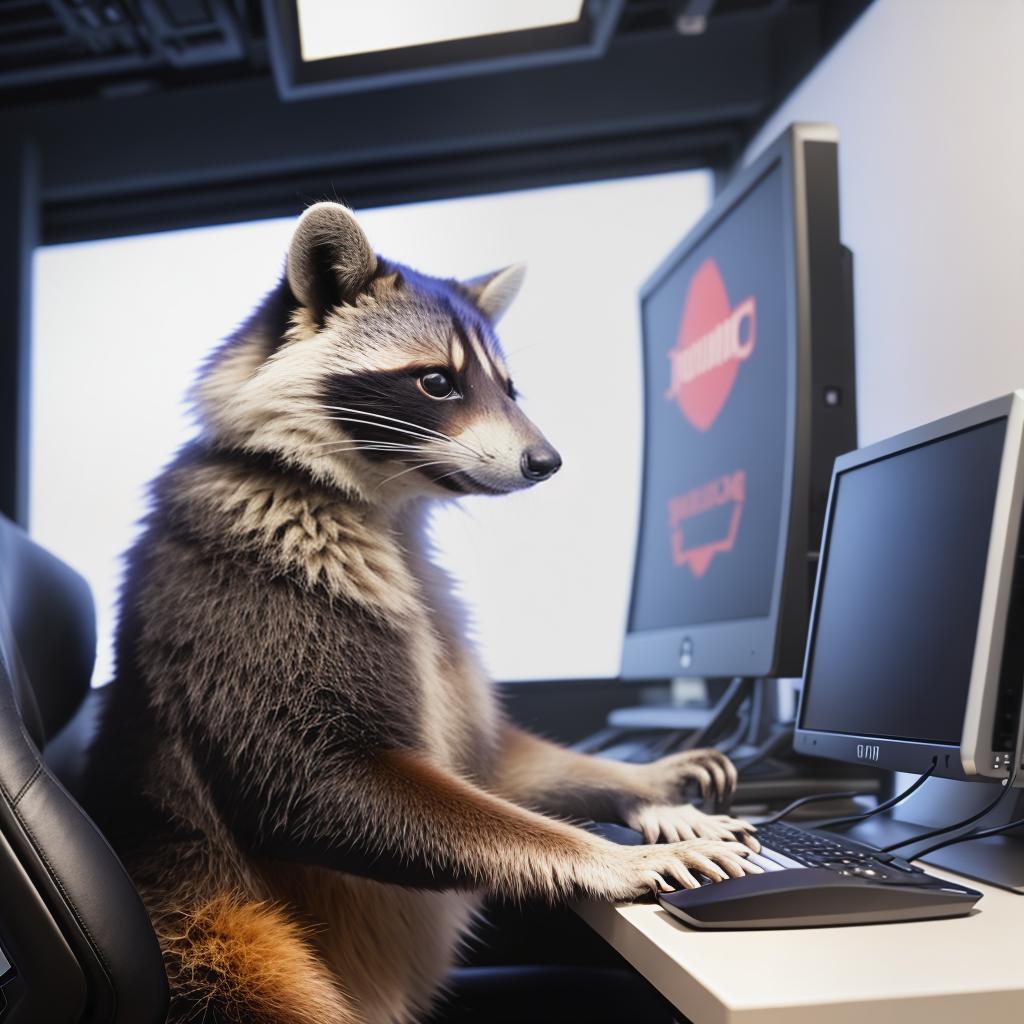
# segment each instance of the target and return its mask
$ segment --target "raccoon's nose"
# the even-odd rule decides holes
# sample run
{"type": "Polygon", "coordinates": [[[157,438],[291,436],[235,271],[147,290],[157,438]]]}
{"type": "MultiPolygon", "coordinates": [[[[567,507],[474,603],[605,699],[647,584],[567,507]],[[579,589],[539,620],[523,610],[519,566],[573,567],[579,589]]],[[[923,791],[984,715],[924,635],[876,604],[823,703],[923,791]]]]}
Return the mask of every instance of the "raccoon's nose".
{"type": "Polygon", "coordinates": [[[537,481],[543,480],[551,476],[561,467],[562,461],[558,452],[549,446],[541,445],[528,448],[523,453],[521,460],[522,475],[528,480],[537,481]]]}

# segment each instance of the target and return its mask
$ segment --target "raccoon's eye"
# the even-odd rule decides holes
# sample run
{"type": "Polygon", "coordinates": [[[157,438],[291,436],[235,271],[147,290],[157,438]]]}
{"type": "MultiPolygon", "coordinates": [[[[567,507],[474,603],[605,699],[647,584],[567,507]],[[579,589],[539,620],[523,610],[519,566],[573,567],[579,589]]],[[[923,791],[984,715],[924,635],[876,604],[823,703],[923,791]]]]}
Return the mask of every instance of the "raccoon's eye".
{"type": "Polygon", "coordinates": [[[422,391],[430,397],[437,399],[445,399],[459,397],[454,384],[446,372],[439,370],[431,370],[421,375],[418,380],[418,385],[422,391]]]}

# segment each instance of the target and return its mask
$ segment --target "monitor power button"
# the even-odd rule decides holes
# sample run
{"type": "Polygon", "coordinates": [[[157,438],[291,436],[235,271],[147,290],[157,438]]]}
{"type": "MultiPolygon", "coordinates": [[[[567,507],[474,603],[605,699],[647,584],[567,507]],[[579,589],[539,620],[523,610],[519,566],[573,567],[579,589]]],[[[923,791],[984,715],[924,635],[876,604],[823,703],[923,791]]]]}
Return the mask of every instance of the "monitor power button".
{"type": "Polygon", "coordinates": [[[691,639],[687,637],[682,640],[679,655],[679,662],[682,668],[687,669],[692,666],[693,658],[693,643],[691,639]]]}

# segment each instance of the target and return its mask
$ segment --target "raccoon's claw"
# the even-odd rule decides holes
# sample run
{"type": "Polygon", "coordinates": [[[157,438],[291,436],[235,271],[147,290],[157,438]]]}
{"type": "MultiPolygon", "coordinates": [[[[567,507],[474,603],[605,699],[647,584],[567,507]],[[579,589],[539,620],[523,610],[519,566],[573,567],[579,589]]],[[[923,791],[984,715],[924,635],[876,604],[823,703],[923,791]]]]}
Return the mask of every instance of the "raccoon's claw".
{"type": "Polygon", "coordinates": [[[757,831],[754,825],[739,819],[725,815],[710,815],[690,805],[674,805],[652,804],[639,806],[626,815],[626,823],[632,828],[642,833],[646,843],[687,841],[698,838],[726,841],[739,840],[756,853],[760,851],[760,844],[752,833],[757,831]]]}
{"type": "Polygon", "coordinates": [[[728,877],[740,877],[747,873],[761,873],[761,869],[746,860],[751,850],[737,842],[700,839],[694,839],[683,842],[663,845],[616,848],[615,858],[619,861],[622,880],[608,894],[612,899],[634,897],[648,891],[672,891],[673,887],[696,888],[701,884],[693,873],[698,872],[715,882],[725,881],[728,877]]]}
{"type": "Polygon", "coordinates": [[[712,748],[702,748],[665,757],[646,767],[654,777],[655,785],[662,790],[667,801],[677,798],[687,782],[696,782],[701,794],[705,799],[715,798],[720,803],[726,803],[734,793],[738,779],[736,768],[727,756],[712,748]]]}
{"type": "MultiPolygon", "coordinates": [[[[657,872],[650,872],[645,874],[644,880],[648,882],[651,892],[655,894],[659,892],[670,892],[674,891],[665,879],[657,872]]],[[[693,884],[696,885],[695,879],[693,884]]]]}

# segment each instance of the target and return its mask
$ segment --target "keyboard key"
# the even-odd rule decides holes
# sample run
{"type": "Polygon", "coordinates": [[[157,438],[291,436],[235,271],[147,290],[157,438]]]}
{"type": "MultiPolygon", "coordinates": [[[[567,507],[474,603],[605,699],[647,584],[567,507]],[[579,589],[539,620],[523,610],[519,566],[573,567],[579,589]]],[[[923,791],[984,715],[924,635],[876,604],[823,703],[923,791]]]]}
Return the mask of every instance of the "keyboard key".
{"type": "Polygon", "coordinates": [[[762,847],[760,855],[774,862],[783,868],[794,869],[798,869],[805,868],[807,865],[802,864],[790,857],[776,850],[765,847],[762,841],[762,847]]]}
{"type": "Polygon", "coordinates": [[[783,865],[760,854],[751,853],[745,858],[753,864],[760,867],[766,872],[779,871],[784,869],[783,865]]]}

